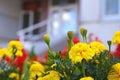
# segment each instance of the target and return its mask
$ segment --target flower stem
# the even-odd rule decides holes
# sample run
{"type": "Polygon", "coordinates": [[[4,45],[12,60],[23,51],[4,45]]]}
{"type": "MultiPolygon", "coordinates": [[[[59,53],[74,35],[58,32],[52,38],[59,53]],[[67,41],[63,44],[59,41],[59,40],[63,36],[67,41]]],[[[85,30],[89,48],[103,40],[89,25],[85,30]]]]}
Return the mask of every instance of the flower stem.
{"type": "Polygon", "coordinates": [[[111,45],[109,45],[109,55],[108,56],[109,60],[108,58],[110,64],[110,55],[111,49],[111,45]]]}
{"type": "Polygon", "coordinates": [[[85,41],[87,44],[87,39],[85,35],[85,41]]]}
{"type": "Polygon", "coordinates": [[[48,45],[48,49],[51,51],[53,50],[51,49],[50,45],[48,45]]]}
{"type": "Polygon", "coordinates": [[[112,42],[110,40],[108,41],[107,42],[109,49],[108,60],[110,64],[110,58],[111,46],[112,42]]]}
{"type": "Polygon", "coordinates": [[[87,39],[85,35],[83,38],[83,42],[86,43],[87,43],[87,39]]]}
{"type": "Polygon", "coordinates": [[[86,75],[85,72],[84,61],[82,63],[82,69],[83,77],[87,76],[86,75]]]}

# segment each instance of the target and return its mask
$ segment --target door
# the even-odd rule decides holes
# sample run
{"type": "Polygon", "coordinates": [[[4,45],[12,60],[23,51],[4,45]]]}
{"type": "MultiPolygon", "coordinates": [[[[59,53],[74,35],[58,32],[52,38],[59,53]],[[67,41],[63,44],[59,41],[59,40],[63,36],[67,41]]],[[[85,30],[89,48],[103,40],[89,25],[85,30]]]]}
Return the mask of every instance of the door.
{"type": "Polygon", "coordinates": [[[55,5],[57,6],[52,6],[50,7],[49,18],[49,24],[50,26],[49,25],[50,29],[49,30],[52,35],[55,35],[66,34],[67,32],[72,30],[73,31],[76,33],[77,31],[77,7],[76,3],[72,4],[68,4],[63,6],[57,5],[59,6],[55,5]]]}

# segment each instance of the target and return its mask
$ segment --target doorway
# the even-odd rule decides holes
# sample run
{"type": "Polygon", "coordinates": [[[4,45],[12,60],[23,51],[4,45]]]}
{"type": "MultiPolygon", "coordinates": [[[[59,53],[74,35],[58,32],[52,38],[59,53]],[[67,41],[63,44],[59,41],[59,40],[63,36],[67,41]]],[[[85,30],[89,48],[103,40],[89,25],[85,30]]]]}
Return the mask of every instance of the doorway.
{"type": "Polygon", "coordinates": [[[73,2],[72,4],[72,0],[71,1],[70,3],[65,2],[64,4],[64,1],[59,4],[58,4],[56,1],[57,5],[51,5],[49,11],[49,24],[50,30],[49,28],[50,34],[55,35],[62,34],[66,34],[67,32],[72,30],[73,31],[76,33],[77,31],[77,6],[76,2],[73,2]]]}

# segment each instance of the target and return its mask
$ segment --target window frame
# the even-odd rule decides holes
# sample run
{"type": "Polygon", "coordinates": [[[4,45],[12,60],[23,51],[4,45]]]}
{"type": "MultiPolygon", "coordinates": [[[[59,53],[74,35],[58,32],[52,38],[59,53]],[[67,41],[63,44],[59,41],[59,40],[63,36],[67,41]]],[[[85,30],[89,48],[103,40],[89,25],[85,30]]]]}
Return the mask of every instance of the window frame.
{"type": "Polygon", "coordinates": [[[33,23],[34,15],[33,17],[34,13],[33,11],[22,11],[20,12],[19,23],[19,28],[22,29],[23,29],[23,18],[24,14],[28,14],[29,16],[29,22],[28,27],[32,25],[33,25],[33,23]]]}
{"type": "Polygon", "coordinates": [[[118,11],[119,9],[118,14],[108,15],[106,13],[106,0],[102,0],[102,20],[105,21],[113,21],[120,20],[120,0],[119,0],[118,7],[118,11]]]}

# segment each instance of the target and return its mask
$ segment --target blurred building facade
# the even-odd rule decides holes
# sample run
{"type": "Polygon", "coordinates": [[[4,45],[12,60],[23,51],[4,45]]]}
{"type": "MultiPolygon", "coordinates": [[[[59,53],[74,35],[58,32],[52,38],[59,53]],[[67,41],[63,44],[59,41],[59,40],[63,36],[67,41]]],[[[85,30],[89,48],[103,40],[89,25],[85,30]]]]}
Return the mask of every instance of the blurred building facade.
{"type": "Polygon", "coordinates": [[[48,33],[50,35],[51,41],[51,45],[54,50],[59,50],[63,49],[64,46],[67,45],[67,33],[69,30],[73,30],[77,36],[77,14],[78,10],[77,10],[78,5],[77,0],[24,0],[23,2],[22,9],[20,15],[20,30],[18,31],[18,35],[21,41],[26,45],[23,45],[29,49],[31,49],[31,46],[34,46],[38,54],[40,51],[41,53],[46,51],[47,49],[47,47],[43,40],[43,34],[48,33]]]}
{"type": "Polygon", "coordinates": [[[12,1],[6,0],[0,0],[0,47],[6,47],[8,41],[17,37],[16,32],[17,31],[18,31],[19,18],[19,14],[21,9],[20,8],[21,1],[19,0],[10,0],[12,1]]]}
{"type": "Polygon", "coordinates": [[[99,37],[99,39],[107,45],[107,40],[111,40],[114,33],[116,31],[120,30],[120,0],[81,0],[80,4],[81,8],[80,6],[81,11],[80,9],[80,14],[79,18],[80,24],[81,26],[85,26],[88,30],[88,34],[92,33],[99,37]]]}
{"type": "Polygon", "coordinates": [[[7,0],[1,0],[0,3],[0,38],[1,44],[2,44],[9,40],[14,38],[19,37],[19,38],[27,49],[30,50],[32,46],[35,46],[36,53],[40,54],[44,53],[47,49],[47,47],[43,40],[43,34],[47,33],[50,35],[51,39],[51,46],[52,46],[54,50],[59,50],[63,49],[64,46],[67,45],[67,35],[66,33],[70,30],[74,31],[76,35],[76,36],[80,38],[79,31],[80,26],[85,26],[88,30],[88,34],[92,33],[99,37],[99,39],[105,43],[105,45],[107,40],[111,40],[112,36],[115,31],[120,30],[120,0],[11,0],[11,2],[7,0]]]}

